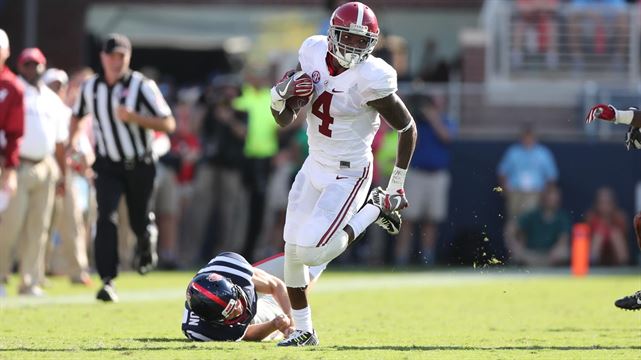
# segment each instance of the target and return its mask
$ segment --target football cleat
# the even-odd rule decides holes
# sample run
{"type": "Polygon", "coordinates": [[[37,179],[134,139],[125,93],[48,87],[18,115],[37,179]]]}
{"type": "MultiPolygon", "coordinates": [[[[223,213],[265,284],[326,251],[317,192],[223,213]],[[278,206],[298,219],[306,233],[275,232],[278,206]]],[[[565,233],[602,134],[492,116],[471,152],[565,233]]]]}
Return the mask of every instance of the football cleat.
{"type": "Polygon", "coordinates": [[[312,332],[299,330],[294,330],[289,337],[279,342],[276,346],[314,346],[319,344],[319,340],[314,330],[312,332]]]}
{"type": "Polygon", "coordinates": [[[392,211],[388,211],[385,203],[387,196],[386,192],[380,187],[372,189],[368,197],[367,203],[377,206],[381,211],[379,216],[375,222],[376,224],[384,229],[391,235],[397,235],[400,231],[402,220],[400,213],[396,210],[392,211]]]}
{"type": "Polygon", "coordinates": [[[622,309],[635,311],[641,309],[641,290],[632,295],[624,297],[615,301],[615,306],[616,306],[622,309]]]}
{"type": "Polygon", "coordinates": [[[96,296],[97,299],[106,302],[118,302],[118,299],[119,300],[114,287],[112,285],[108,284],[104,284],[102,288],[99,291],[96,296]]]}
{"type": "Polygon", "coordinates": [[[148,236],[142,239],[138,239],[135,249],[135,252],[133,260],[133,267],[142,275],[146,274],[157,267],[158,263],[157,246],[157,235],[158,231],[154,221],[154,215],[150,214],[151,222],[148,226],[148,236]]]}

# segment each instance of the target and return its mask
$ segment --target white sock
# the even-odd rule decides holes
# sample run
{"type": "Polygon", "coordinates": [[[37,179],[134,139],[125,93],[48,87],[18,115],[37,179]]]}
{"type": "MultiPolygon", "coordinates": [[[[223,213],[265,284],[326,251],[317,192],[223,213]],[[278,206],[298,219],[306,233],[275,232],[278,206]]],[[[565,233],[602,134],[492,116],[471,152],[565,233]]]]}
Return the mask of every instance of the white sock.
{"type": "Polygon", "coordinates": [[[292,314],[296,329],[299,330],[311,332],[313,331],[312,321],[311,314],[311,308],[308,306],[300,310],[292,309],[292,314]]]}
{"type": "Polygon", "coordinates": [[[349,226],[353,229],[355,238],[359,235],[371,224],[379,217],[381,209],[376,206],[372,204],[366,204],[363,208],[352,217],[348,223],[349,226]]]}

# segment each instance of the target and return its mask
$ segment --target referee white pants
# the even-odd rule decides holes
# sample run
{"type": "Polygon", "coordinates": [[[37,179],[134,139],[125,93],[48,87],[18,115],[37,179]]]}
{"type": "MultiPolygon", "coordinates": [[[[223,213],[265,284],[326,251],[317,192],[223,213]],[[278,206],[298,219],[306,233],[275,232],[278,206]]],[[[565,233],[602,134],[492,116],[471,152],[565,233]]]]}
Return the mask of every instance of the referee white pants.
{"type": "Polygon", "coordinates": [[[344,227],[365,201],[371,184],[371,165],[355,168],[333,168],[322,165],[308,157],[296,177],[289,194],[284,232],[285,248],[285,283],[290,287],[305,287],[309,282],[308,267],[327,263],[342,253],[347,246],[347,239],[342,230],[344,227]]]}

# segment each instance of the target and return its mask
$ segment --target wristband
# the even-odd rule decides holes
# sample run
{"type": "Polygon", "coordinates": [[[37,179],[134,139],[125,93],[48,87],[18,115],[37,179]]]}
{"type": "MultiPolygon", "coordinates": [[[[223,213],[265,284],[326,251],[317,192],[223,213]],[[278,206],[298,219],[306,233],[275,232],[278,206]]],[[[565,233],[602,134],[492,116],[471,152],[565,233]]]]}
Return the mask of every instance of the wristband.
{"type": "Polygon", "coordinates": [[[281,114],[285,108],[285,101],[278,93],[278,92],[275,87],[272,87],[270,92],[271,96],[271,108],[275,111],[281,114]]]}
{"type": "Polygon", "coordinates": [[[621,124],[630,125],[633,119],[634,115],[634,111],[632,110],[615,110],[615,121],[613,121],[617,124],[621,124]]]}
{"type": "Polygon", "coordinates": [[[406,175],[407,171],[406,169],[402,169],[396,166],[395,166],[393,170],[388,183],[387,190],[388,194],[393,195],[397,194],[397,190],[403,189],[406,175]]]}

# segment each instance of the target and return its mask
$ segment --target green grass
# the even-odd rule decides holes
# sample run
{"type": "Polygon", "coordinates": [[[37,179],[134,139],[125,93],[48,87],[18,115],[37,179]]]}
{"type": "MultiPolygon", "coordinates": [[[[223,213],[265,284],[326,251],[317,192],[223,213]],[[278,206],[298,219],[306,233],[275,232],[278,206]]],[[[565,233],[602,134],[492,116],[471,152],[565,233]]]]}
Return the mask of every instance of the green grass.
{"type": "Polygon", "coordinates": [[[64,279],[54,279],[47,299],[21,299],[12,294],[0,302],[0,359],[39,359],[54,358],[103,359],[302,359],[403,359],[407,358],[452,359],[510,359],[531,358],[566,359],[641,359],[641,312],[627,312],[616,309],[612,304],[614,299],[641,289],[641,277],[637,275],[601,275],[578,279],[563,275],[477,272],[442,273],[355,272],[330,272],[323,275],[311,297],[314,323],[322,344],[318,347],[294,349],[277,348],[274,343],[198,343],[185,341],[180,330],[183,292],[192,273],[155,273],[143,277],[125,273],[116,281],[122,300],[119,304],[100,304],[93,301],[94,289],[73,287],[64,279]]]}

